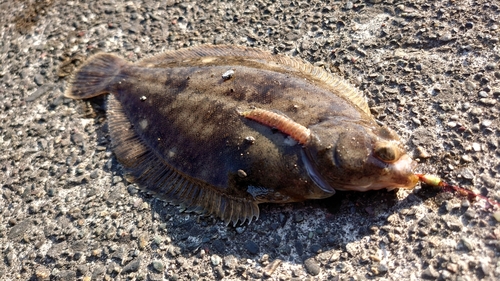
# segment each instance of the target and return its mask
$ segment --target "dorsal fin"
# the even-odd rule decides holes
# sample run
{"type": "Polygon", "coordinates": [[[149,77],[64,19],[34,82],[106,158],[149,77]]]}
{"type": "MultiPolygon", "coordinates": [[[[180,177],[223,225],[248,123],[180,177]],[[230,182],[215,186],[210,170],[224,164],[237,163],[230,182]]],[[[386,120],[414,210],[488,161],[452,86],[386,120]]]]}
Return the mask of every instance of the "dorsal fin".
{"type": "Polygon", "coordinates": [[[179,66],[210,65],[226,63],[238,63],[242,65],[258,65],[264,69],[272,70],[280,72],[288,72],[293,71],[300,74],[300,76],[306,79],[321,83],[337,95],[352,103],[368,115],[371,116],[368,105],[362,92],[337,75],[327,72],[325,69],[311,65],[298,58],[294,58],[279,54],[275,55],[269,52],[254,48],[239,46],[217,45],[203,45],[179,50],[166,51],[162,54],[140,60],[137,65],[150,67],[179,66]]]}
{"type": "Polygon", "coordinates": [[[112,94],[108,97],[108,123],[114,152],[117,158],[127,171],[129,179],[137,183],[140,188],[160,199],[183,206],[186,210],[206,214],[212,214],[222,219],[228,225],[231,221],[235,226],[239,221],[243,223],[247,220],[251,222],[254,218],[258,220],[259,208],[255,202],[242,198],[234,198],[218,190],[213,186],[185,175],[171,166],[147,146],[135,132],[121,105],[112,94]]]}

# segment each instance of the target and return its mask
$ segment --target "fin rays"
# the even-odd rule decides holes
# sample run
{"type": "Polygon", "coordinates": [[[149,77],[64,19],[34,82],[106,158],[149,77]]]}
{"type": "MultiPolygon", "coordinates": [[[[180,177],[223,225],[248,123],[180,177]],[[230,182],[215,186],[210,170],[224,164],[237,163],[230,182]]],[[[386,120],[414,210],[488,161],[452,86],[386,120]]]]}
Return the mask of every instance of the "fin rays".
{"type": "Polygon", "coordinates": [[[85,63],[77,69],[70,79],[69,87],[66,89],[65,96],[70,98],[79,99],[85,99],[100,95],[108,92],[108,87],[110,83],[118,74],[124,65],[128,64],[128,62],[118,56],[111,54],[99,53],[87,59],[85,63]]]}
{"type": "Polygon", "coordinates": [[[256,203],[245,199],[233,198],[223,194],[207,184],[195,180],[178,172],[147,148],[140,138],[133,130],[120,104],[113,95],[110,95],[108,101],[109,112],[108,121],[115,155],[140,188],[160,199],[181,205],[188,211],[205,214],[212,214],[220,218],[227,224],[231,223],[235,225],[239,222],[244,223],[247,219],[250,223],[253,218],[257,219],[259,215],[259,210],[256,203]]]}

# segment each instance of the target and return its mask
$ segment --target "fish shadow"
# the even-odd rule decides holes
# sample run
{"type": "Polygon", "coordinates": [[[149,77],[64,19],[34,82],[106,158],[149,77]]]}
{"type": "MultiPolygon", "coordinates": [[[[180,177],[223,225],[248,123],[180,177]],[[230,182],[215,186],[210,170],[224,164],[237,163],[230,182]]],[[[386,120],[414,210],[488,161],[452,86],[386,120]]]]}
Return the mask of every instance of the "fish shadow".
{"type": "MultiPolygon", "coordinates": [[[[396,228],[403,227],[408,218],[415,219],[415,213],[411,211],[414,206],[419,206],[425,201],[434,198],[439,191],[421,189],[415,193],[411,193],[402,200],[398,199],[397,193],[384,191],[356,192],[339,192],[330,198],[289,204],[260,204],[260,218],[250,223],[246,222],[235,226],[227,225],[215,218],[182,212],[176,207],[142,194],[151,204],[152,216],[160,219],[172,239],[172,243],[165,252],[168,257],[174,259],[180,255],[186,258],[196,256],[208,259],[213,255],[224,257],[222,267],[231,268],[230,259],[234,258],[245,261],[251,259],[259,262],[263,259],[284,261],[300,266],[308,259],[314,257],[322,266],[333,267],[340,271],[342,266],[339,260],[332,260],[332,256],[341,259],[353,259],[363,266],[374,262],[367,258],[366,250],[350,248],[351,243],[366,240],[377,241],[380,247],[390,243],[391,235],[396,232],[396,228]]],[[[262,265],[262,272],[256,271],[253,276],[258,278],[266,270],[265,261],[262,265]]],[[[216,266],[212,265],[214,271],[216,266]]]]}

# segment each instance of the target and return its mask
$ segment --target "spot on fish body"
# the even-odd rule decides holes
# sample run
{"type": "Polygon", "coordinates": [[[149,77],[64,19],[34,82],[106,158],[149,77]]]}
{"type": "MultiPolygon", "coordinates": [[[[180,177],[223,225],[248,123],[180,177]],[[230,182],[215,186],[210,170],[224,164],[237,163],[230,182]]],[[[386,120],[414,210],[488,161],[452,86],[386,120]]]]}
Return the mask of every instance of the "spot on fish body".
{"type": "Polygon", "coordinates": [[[167,154],[169,158],[173,158],[175,157],[177,153],[176,152],[177,149],[175,147],[171,149],[170,149],[167,154]]]}
{"type": "Polygon", "coordinates": [[[140,127],[142,130],[146,130],[146,129],[148,126],[148,120],[146,119],[144,119],[139,122],[140,127]]]}
{"type": "MultiPolygon", "coordinates": [[[[227,71],[223,74],[222,75],[223,80],[228,80],[230,79],[234,76],[234,72],[235,73],[233,69],[231,69],[227,71]]],[[[233,91],[232,88],[231,90],[233,91]]]]}

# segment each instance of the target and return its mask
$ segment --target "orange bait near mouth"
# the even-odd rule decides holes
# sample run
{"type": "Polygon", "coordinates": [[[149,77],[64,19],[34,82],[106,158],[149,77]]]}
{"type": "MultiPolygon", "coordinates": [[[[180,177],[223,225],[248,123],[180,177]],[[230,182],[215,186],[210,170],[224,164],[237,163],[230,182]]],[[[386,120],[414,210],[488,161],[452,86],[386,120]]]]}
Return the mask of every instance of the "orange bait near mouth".
{"type": "Polygon", "coordinates": [[[440,187],[445,191],[452,192],[457,192],[461,196],[467,197],[471,201],[477,198],[482,199],[489,203],[491,206],[495,206],[500,207],[500,203],[494,200],[480,194],[475,193],[471,190],[465,189],[457,186],[451,185],[445,182],[439,177],[435,175],[425,174],[415,174],[419,179],[423,183],[433,186],[440,187]]]}

